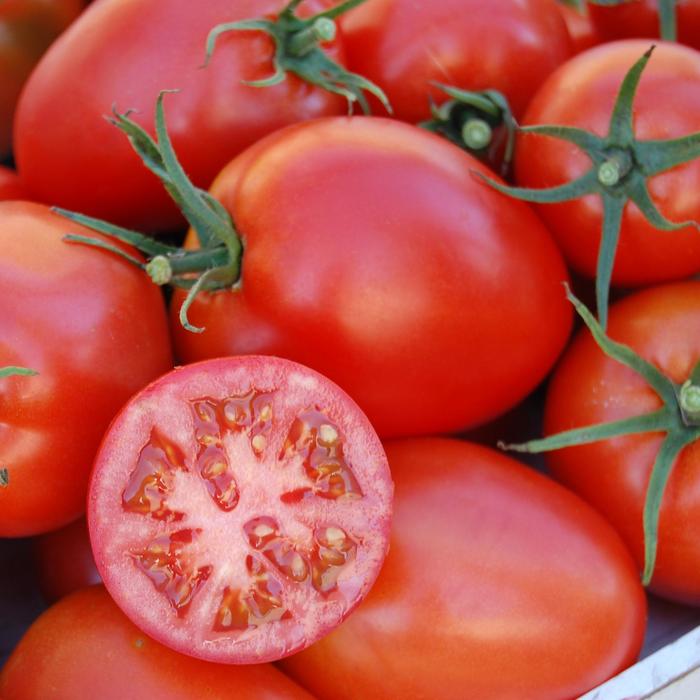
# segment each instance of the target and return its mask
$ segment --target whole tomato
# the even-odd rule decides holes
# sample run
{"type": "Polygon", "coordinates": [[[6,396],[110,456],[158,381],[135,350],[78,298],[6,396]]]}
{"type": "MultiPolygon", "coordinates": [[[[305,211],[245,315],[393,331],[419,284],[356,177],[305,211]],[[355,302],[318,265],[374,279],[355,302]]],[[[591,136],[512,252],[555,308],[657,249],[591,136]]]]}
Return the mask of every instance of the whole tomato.
{"type": "Polygon", "coordinates": [[[17,174],[11,169],[0,165],[0,200],[13,200],[26,198],[26,193],[17,174]]]}
{"type": "Polygon", "coordinates": [[[415,123],[430,116],[429,95],[439,102],[445,97],[429,84],[434,81],[470,90],[496,89],[506,96],[517,118],[521,115],[534,92],[547,75],[571,55],[571,45],[565,23],[553,0],[490,0],[487,10],[483,0],[372,0],[351,11],[341,20],[349,67],[382,87],[387,94],[397,118],[415,123]]]}
{"type": "MultiPolygon", "coordinates": [[[[197,185],[206,188],[224,165],[246,147],[284,125],[314,117],[348,112],[345,99],[290,75],[278,85],[261,89],[242,82],[260,80],[273,74],[273,44],[269,36],[259,31],[237,31],[221,35],[207,67],[203,68],[207,35],[220,23],[275,15],[287,4],[282,0],[210,0],[201,3],[190,0],[108,0],[92,5],[41,61],[24,91],[16,121],[15,149],[18,168],[32,197],[138,229],[162,230],[181,224],[180,215],[154,176],[143,168],[124,137],[103,119],[115,105],[121,110],[135,110],[131,116],[149,130],[152,126],[152,107],[161,89],[181,89],[171,115],[172,137],[185,169],[197,185]]],[[[328,5],[320,0],[306,0],[300,12],[308,14],[324,9],[328,5]]],[[[342,36],[333,45],[332,55],[342,61],[342,36]]]]}
{"type": "Polygon", "coordinates": [[[490,449],[454,440],[414,439],[385,445],[396,487],[394,519],[390,550],[377,582],[364,604],[336,631],[310,648],[281,662],[283,669],[321,699],[350,700],[355,698],[452,700],[456,698],[554,700],[577,697],[633,662],[641,647],[645,624],[646,600],[632,560],[614,530],[582,500],[541,475],[490,449]]]}
{"type": "Polygon", "coordinates": [[[82,0],[4,0],[0,4],[0,159],[10,154],[12,139],[12,124],[16,105],[22,88],[31,71],[42,55],[56,37],[78,16],[86,2],[82,0]]]}
{"type": "Polygon", "coordinates": [[[193,700],[224,700],[233,696],[238,700],[313,700],[310,695],[270,665],[229,666],[210,663],[181,655],[150,639],[128,620],[100,585],[79,591],[62,600],[43,614],[25,634],[0,674],[0,690],[3,700],[73,700],[90,697],[106,700],[193,700]]]}
{"type": "MultiPolygon", "coordinates": [[[[541,87],[530,104],[523,120],[524,125],[556,124],[588,130],[601,137],[607,135],[616,96],[625,75],[650,47],[641,39],[604,44],[578,55],[559,68],[541,87]]],[[[634,127],[636,139],[642,141],[679,138],[700,130],[700,53],[683,45],[662,43],[655,50],[642,74],[634,102],[634,127]]],[[[619,242],[612,274],[612,284],[623,286],[636,286],[681,278],[700,270],[700,235],[690,226],[678,230],[661,231],[648,221],[637,206],[628,204],[623,211],[619,242]]],[[[538,206],[538,211],[559,244],[571,266],[587,278],[595,275],[603,221],[603,200],[597,193],[562,203],[538,206]]],[[[591,169],[591,161],[584,151],[566,141],[545,136],[525,133],[519,140],[515,156],[515,172],[518,185],[534,188],[551,187],[575,180],[591,169]]],[[[700,160],[696,159],[648,179],[647,186],[651,199],[661,213],[672,222],[700,221],[700,198],[691,195],[700,188],[700,160]]]]}
{"type": "Polygon", "coordinates": [[[0,367],[17,366],[34,370],[37,375],[0,377],[0,454],[6,483],[0,485],[0,536],[24,536],[42,533],[69,523],[84,512],[89,470],[103,432],[122,404],[136,391],[172,366],[165,310],[160,292],[133,266],[111,254],[62,241],[67,232],[88,234],[87,230],[65,221],[42,205],[26,202],[1,202],[0,211],[0,367]]]}
{"type": "Polygon", "coordinates": [[[184,362],[235,354],[274,354],[308,365],[335,381],[358,402],[382,437],[454,431],[489,420],[523,399],[545,376],[568,338],[572,314],[561,285],[567,273],[548,233],[527,205],[508,199],[482,185],[471,175],[474,168],[486,173],[486,168],[455,146],[421,129],[389,119],[357,117],[324,119],[287,128],[256,144],[223,170],[210,190],[231,216],[244,247],[240,279],[230,288],[199,294],[189,310],[190,322],[206,331],[197,334],[183,328],[178,316],[186,292],[177,289],[173,297],[171,326],[179,359],[184,362]]]}
{"type": "MultiPolygon", "coordinates": [[[[664,435],[656,432],[620,437],[552,452],[546,458],[553,474],[603,513],[623,537],[641,568],[644,563],[643,509],[651,472],[664,435]]],[[[552,379],[546,401],[545,432],[551,434],[574,428],[619,420],[653,412],[662,406],[661,398],[639,374],[603,354],[589,333],[583,329],[566,353],[552,379]]],[[[700,282],[692,281],[651,288],[627,297],[611,307],[608,334],[613,340],[626,344],[675,382],[683,384],[700,359],[700,282]]],[[[700,444],[696,441],[685,448],[677,458],[661,502],[657,555],[651,589],[662,596],[696,605],[700,604],[700,547],[696,534],[700,525],[700,444]]]]}
{"type": "MultiPolygon", "coordinates": [[[[656,38],[660,36],[659,0],[628,0],[615,6],[606,6],[591,4],[589,11],[595,29],[604,41],[611,41],[617,39],[641,37],[656,38]]],[[[675,12],[678,42],[700,49],[700,0],[675,0],[675,12]]]]}
{"type": "Polygon", "coordinates": [[[36,538],[33,544],[35,571],[42,594],[46,601],[53,602],[81,588],[101,582],[101,580],[95,564],[85,518],[80,518],[67,526],[36,538]]]}

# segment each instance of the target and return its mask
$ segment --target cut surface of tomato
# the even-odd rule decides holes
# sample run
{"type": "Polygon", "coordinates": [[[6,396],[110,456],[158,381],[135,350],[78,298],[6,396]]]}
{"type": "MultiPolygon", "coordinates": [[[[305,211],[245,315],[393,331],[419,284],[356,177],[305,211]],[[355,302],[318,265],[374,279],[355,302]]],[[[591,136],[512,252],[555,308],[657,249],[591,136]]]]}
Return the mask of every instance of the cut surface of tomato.
{"type": "Polygon", "coordinates": [[[108,432],[97,458],[89,493],[88,520],[97,566],[110,593],[121,608],[145,632],[170,647],[193,656],[226,663],[251,663],[277,659],[302,649],[335,627],[362,600],[376,578],[387,550],[393,489],[384,451],[367,418],[342,390],[318,373],[283,359],[256,357],[215,359],[175,370],[150,385],[127,404],[108,432]]]}

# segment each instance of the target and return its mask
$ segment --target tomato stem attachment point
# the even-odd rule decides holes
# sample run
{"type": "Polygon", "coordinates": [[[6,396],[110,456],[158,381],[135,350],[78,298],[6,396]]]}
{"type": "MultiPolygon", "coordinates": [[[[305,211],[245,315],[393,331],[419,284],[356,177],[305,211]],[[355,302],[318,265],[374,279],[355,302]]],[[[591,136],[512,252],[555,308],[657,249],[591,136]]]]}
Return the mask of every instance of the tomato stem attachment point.
{"type": "Polygon", "coordinates": [[[632,168],[633,164],[632,158],[627,151],[621,150],[611,156],[598,166],[598,181],[603,185],[607,187],[615,187],[629,173],[632,168]]]}
{"type": "Polygon", "coordinates": [[[145,267],[146,272],[154,283],[159,286],[163,286],[167,284],[172,280],[173,274],[173,269],[167,257],[163,255],[158,255],[150,260],[145,267]]]}
{"type": "Polygon", "coordinates": [[[291,54],[298,57],[304,56],[317,47],[319,43],[328,42],[335,40],[337,32],[337,25],[333,20],[323,17],[319,17],[309,26],[301,30],[290,38],[288,44],[288,49],[291,54]]]}
{"type": "Polygon", "coordinates": [[[485,120],[477,118],[472,118],[466,121],[462,129],[462,138],[466,146],[471,150],[480,150],[487,147],[491,143],[493,135],[493,130],[485,120]]]}
{"type": "Polygon", "coordinates": [[[686,425],[692,425],[696,426],[700,425],[700,386],[694,384],[690,378],[682,386],[679,393],[679,405],[686,425]]]}

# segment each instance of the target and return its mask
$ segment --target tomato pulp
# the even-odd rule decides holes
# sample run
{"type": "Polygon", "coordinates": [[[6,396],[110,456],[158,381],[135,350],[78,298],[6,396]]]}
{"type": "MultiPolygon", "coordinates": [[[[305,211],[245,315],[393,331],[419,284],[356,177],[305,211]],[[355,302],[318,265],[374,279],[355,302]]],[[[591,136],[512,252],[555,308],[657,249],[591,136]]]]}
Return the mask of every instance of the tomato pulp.
{"type": "Polygon", "coordinates": [[[492,450],[468,443],[442,439],[414,439],[386,443],[387,454],[396,482],[394,525],[390,551],[377,583],[363,605],[335,632],[301,653],[284,660],[281,667],[320,698],[391,700],[395,698],[445,700],[458,698],[552,700],[577,697],[634,662],[642,644],[647,603],[632,560],[614,529],[583,501],[545,477],[492,450]]]}
{"type": "Polygon", "coordinates": [[[130,618],[148,634],[180,652],[223,663],[252,663],[280,658],[307,646],[341,622],[367,593],[377,575],[387,549],[393,489],[383,449],[365,416],[341,390],[317,373],[289,361],[269,357],[223,358],[180,368],[158,380],[130,401],[112,424],[96,460],[89,494],[88,521],[97,566],[110,593],[130,618]]]}

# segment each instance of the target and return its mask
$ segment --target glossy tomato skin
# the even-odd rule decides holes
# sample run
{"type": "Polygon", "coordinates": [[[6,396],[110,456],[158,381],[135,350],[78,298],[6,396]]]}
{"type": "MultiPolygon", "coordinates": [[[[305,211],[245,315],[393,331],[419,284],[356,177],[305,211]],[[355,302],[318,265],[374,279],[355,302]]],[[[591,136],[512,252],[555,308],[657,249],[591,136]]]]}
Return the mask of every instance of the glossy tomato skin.
{"type": "Polygon", "coordinates": [[[233,694],[242,700],[313,700],[311,696],[270,665],[230,667],[188,658],[170,650],[147,637],[125,617],[102,586],[94,586],[77,592],[61,601],[42,615],[26,633],[0,674],[0,690],[3,700],[70,700],[87,697],[115,700],[130,698],[134,700],[224,700],[233,694]]]}
{"type": "Polygon", "coordinates": [[[0,201],[5,200],[11,200],[26,199],[26,194],[20,180],[15,171],[7,167],[0,166],[0,201]]]}
{"type": "MultiPolygon", "coordinates": [[[[555,476],[593,505],[615,526],[633,553],[640,569],[644,562],[642,513],[646,490],[654,459],[663,438],[662,433],[622,437],[548,454],[548,465],[555,476]]],[[[546,402],[545,431],[550,434],[571,428],[616,420],[651,412],[661,407],[661,400],[642,378],[635,373],[603,355],[587,332],[582,331],[566,353],[553,377],[546,402]]],[[[683,383],[700,357],[700,282],[683,282],[648,289],[628,297],[611,307],[609,333],[612,338],[628,345],[675,381],[683,383]]],[[[660,516],[658,556],[651,589],[659,595],[695,605],[700,604],[700,548],[696,534],[700,525],[700,445],[693,443],[682,452],[674,467],[663,499],[660,516]]]]}
{"type": "Polygon", "coordinates": [[[47,602],[52,603],[79,589],[99,583],[101,580],[95,564],[85,518],[80,518],[67,526],[36,538],[33,544],[35,571],[43,597],[47,602]]]}
{"type": "Polygon", "coordinates": [[[66,525],[84,512],[89,471],[102,434],[122,403],[135,391],[172,366],[165,311],[161,294],[136,267],[112,254],[61,240],[66,233],[91,233],[50,212],[45,206],[26,202],[0,202],[0,245],[3,251],[0,266],[0,366],[20,366],[35,370],[36,377],[12,376],[0,380],[0,454],[9,474],[9,484],[0,490],[0,536],[24,536],[42,533],[66,525]]]}
{"type": "MultiPolygon", "coordinates": [[[[601,45],[575,57],[550,76],[534,97],[524,117],[524,124],[561,124],[587,129],[601,136],[606,135],[616,94],[625,74],[650,46],[645,40],[630,40],[601,45]]],[[[634,105],[635,133],[640,140],[663,139],[681,137],[700,130],[700,53],[680,45],[660,43],[643,73],[634,105]]],[[[636,286],[682,278],[700,270],[700,238],[693,227],[670,232],[659,231],[647,222],[635,206],[629,204],[625,210],[613,274],[613,285],[636,286]]],[[[602,225],[602,205],[599,195],[592,195],[566,203],[539,205],[537,210],[561,247],[570,265],[583,276],[594,277],[602,225]]],[[[585,153],[566,141],[529,134],[520,138],[515,157],[516,180],[520,186],[540,188],[553,186],[575,179],[590,169],[591,161],[585,153]]],[[[651,178],[648,185],[652,198],[664,215],[672,221],[700,220],[700,199],[687,195],[700,187],[700,161],[696,160],[651,178]]]]}
{"type": "MultiPolygon", "coordinates": [[[[132,118],[152,133],[154,107],[159,90],[176,88],[182,92],[169,100],[168,121],[172,141],[184,168],[197,185],[207,187],[220,169],[234,156],[261,137],[285,125],[318,116],[347,112],[345,99],[306,84],[292,76],[275,87],[263,89],[246,86],[240,81],[264,79],[273,73],[271,39],[261,32],[231,32],[221,37],[207,69],[202,69],[208,32],[220,23],[271,15],[287,4],[281,0],[210,0],[205,3],[193,3],[189,0],[107,0],[91,7],[41,62],[24,92],[17,116],[15,148],[19,171],[35,198],[142,230],[161,230],[181,224],[182,219],[157,178],[144,167],[123,133],[103,119],[115,106],[122,112],[133,109],[132,118]]],[[[320,10],[324,5],[320,0],[306,1],[302,11],[320,10]]],[[[342,59],[339,41],[334,56],[342,59]]]]}
{"type": "Polygon", "coordinates": [[[543,476],[492,450],[468,443],[441,439],[411,440],[385,444],[396,485],[395,514],[390,552],[374,589],[363,605],[337,631],[311,648],[282,662],[283,669],[321,699],[344,700],[357,697],[450,700],[454,698],[560,700],[579,696],[634,661],[642,643],[646,603],[632,560],[613,529],[580,499],[543,476]]]}
{"type": "Polygon", "coordinates": [[[13,117],[20,92],[32,69],[52,42],[80,13],[86,3],[82,0],[4,0],[0,9],[0,73],[2,77],[0,83],[0,158],[7,156],[11,151],[13,117]]]}
{"type": "Polygon", "coordinates": [[[191,322],[207,329],[199,335],[182,329],[177,315],[184,296],[176,290],[171,309],[171,325],[178,357],[183,362],[232,354],[272,354],[308,365],[335,381],[358,402],[382,437],[453,431],[483,422],[514,405],[540,383],[562,348],[570,330],[571,311],[560,286],[567,273],[548,233],[526,205],[505,198],[476,180],[471,171],[486,168],[453,145],[426,131],[389,119],[356,117],[328,119],[294,126],[269,137],[232,162],[219,176],[210,191],[228,208],[245,245],[240,283],[230,291],[199,295],[190,310],[191,322]]]}
{"type": "MultiPolygon", "coordinates": [[[[618,6],[609,7],[590,5],[590,13],[593,24],[604,41],[610,41],[618,39],[642,37],[658,38],[660,34],[658,7],[658,0],[631,0],[618,6]]],[[[700,49],[700,0],[676,0],[675,5],[678,39],[682,43],[700,49]]]]}
{"type": "Polygon", "coordinates": [[[396,117],[411,123],[430,118],[429,94],[439,102],[445,97],[439,90],[431,89],[430,82],[435,81],[471,90],[496,89],[505,94],[516,116],[521,116],[530,98],[544,78],[571,55],[570,41],[564,21],[555,3],[548,0],[490,0],[487,12],[481,0],[373,0],[353,10],[341,20],[350,68],[377,83],[387,93],[396,117]]]}
{"type": "Polygon", "coordinates": [[[577,54],[602,42],[602,39],[593,23],[589,9],[589,5],[585,4],[582,10],[576,8],[565,4],[559,3],[559,9],[565,21],[572,44],[574,54],[577,54]]]}

